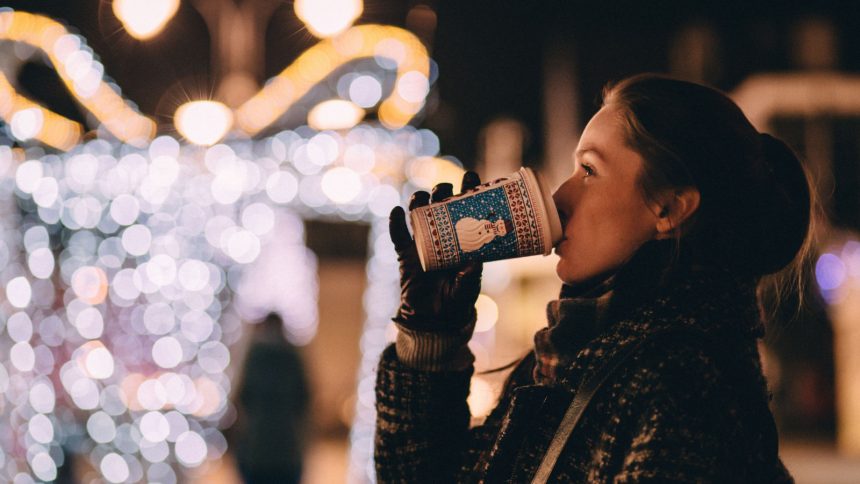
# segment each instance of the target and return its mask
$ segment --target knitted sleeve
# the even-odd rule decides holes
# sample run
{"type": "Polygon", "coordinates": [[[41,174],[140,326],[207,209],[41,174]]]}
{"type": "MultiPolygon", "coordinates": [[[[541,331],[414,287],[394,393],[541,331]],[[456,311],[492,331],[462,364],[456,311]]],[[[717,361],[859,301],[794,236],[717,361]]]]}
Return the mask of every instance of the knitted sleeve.
{"type": "Polygon", "coordinates": [[[473,481],[473,472],[481,473],[484,469],[478,464],[486,459],[500,428],[513,388],[530,381],[534,360],[529,354],[514,370],[506,384],[498,405],[482,425],[469,429],[470,415],[466,401],[473,367],[458,371],[433,371],[416,369],[400,361],[393,345],[384,350],[378,370],[376,392],[377,423],[375,442],[375,463],[378,482],[436,483],[473,481]]]}
{"type": "Polygon", "coordinates": [[[412,368],[431,371],[452,371],[468,369],[474,363],[474,357],[467,345],[475,328],[475,321],[473,317],[472,322],[461,328],[449,331],[424,331],[416,330],[397,324],[398,332],[395,347],[398,360],[412,368]]]}
{"type": "Polygon", "coordinates": [[[458,371],[431,371],[414,369],[400,362],[392,344],[383,353],[377,373],[376,397],[377,421],[375,441],[375,460],[377,479],[380,483],[395,482],[421,483],[426,482],[456,482],[457,472],[461,469],[468,445],[470,413],[466,402],[473,367],[458,371]]]}

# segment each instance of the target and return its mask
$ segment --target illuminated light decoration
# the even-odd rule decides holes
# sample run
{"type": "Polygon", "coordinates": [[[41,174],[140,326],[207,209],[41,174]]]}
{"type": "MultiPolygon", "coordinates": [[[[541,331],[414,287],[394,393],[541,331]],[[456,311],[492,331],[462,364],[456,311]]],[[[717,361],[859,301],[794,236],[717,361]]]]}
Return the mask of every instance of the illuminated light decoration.
{"type": "MultiPolygon", "coordinates": [[[[32,421],[30,434],[0,437],[4,458],[34,476],[51,476],[58,463],[23,451],[37,436],[46,450],[61,443],[64,435],[53,430],[78,426],[98,457],[93,463],[105,481],[140,480],[140,476],[167,475],[181,480],[183,471],[220,457],[225,449],[217,423],[228,409],[230,348],[241,337],[242,321],[257,318],[272,308],[282,314],[290,340],[303,345],[313,339],[317,326],[317,260],[304,244],[303,218],[334,218],[370,223],[366,333],[362,340],[361,391],[351,447],[362,481],[373,480],[366,472],[372,451],[373,415],[372,383],[380,351],[391,338],[389,320],[397,302],[397,267],[387,230],[388,210],[421,185],[458,179],[463,169],[452,159],[438,158],[439,140],[431,131],[407,126],[395,131],[372,125],[359,125],[347,130],[318,132],[304,127],[254,141],[227,142],[202,149],[163,135],[141,149],[95,139],[56,156],[0,146],[0,174],[16,189],[0,192],[0,279],[6,281],[0,309],[8,318],[0,338],[0,386],[10,378],[31,397],[22,399],[0,391],[0,419],[39,408],[48,417],[32,421]],[[50,241],[58,226],[66,241],[58,254],[52,251],[50,241]],[[24,198],[24,213],[19,215],[15,197],[24,198]],[[171,431],[163,441],[164,434],[165,419],[171,431]],[[53,296],[63,301],[58,310],[53,296]]],[[[15,478],[0,470],[0,480],[15,478]]]]}
{"type": "Polygon", "coordinates": [[[139,40],[146,40],[158,34],[175,14],[179,6],[179,0],[113,0],[112,10],[128,33],[139,40]]]}
{"type": "Polygon", "coordinates": [[[312,108],[308,115],[308,125],[317,130],[338,130],[351,128],[358,124],[365,116],[365,111],[352,102],[344,100],[329,100],[318,104],[312,108]]]}
{"type": "Polygon", "coordinates": [[[237,125],[248,135],[255,135],[275,122],[297,101],[310,91],[310,89],[346,63],[363,58],[375,58],[387,67],[396,67],[395,87],[387,98],[382,101],[378,108],[378,116],[381,123],[390,130],[404,127],[424,106],[424,98],[419,95],[426,92],[425,85],[429,79],[430,61],[426,49],[418,38],[408,31],[396,27],[370,24],[355,26],[332,38],[324,39],[301,54],[298,59],[273,78],[256,94],[238,108],[236,114],[237,125]]]}
{"type": "MultiPolygon", "coordinates": [[[[16,11],[2,11],[0,15],[0,39],[24,43],[40,49],[46,56],[71,95],[101,123],[113,136],[124,142],[141,145],[151,140],[155,133],[155,123],[138,112],[109,85],[104,80],[104,68],[83,45],[80,37],[72,34],[60,23],[44,16],[16,11]]],[[[33,138],[58,149],[67,150],[79,142],[83,130],[80,125],[38,105],[17,92],[5,76],[0,81],[0,118],[11,124],[14,115],[24,109],[39,108],[42,118],[42,127],[33,138]]]]}
{"type": "Polygon", "coordinates": [[[489,296],[485,294],[480,294],[475,304],[477,315],[477,319],[475,328],[475,332],[478,333],[491,330],[495,325],[498,319],[499,313],[498,307],[495,301],[489,296]]]}
{"type": "Polygon", "coordinates": [[[222,139],[232,127],[233,121],[233,113],[228,107],[218,101],[192,101],[182,105],[175,111],[174,122],[179,133],[192,143],[200,145],[211,145],[222,139]]]}
{"type": "Polygon", "coordinates": [[[321,186],[322,190],[329,199],[336,203],[346,203],[357,197],[361,190],[362,186],[359,176],[353,171],[348,168],[342,167],[338,167],[327,171],[321,181],[321,186]]]}
{"type": "Polygon", "coordinates": [[[30,108],[17,111],[12,115],[10,123],[11,132],[14,137],[20,140],[25,141],[36,137],[42,129],[43,123],[43,115],[41,110],[37,108],[30,108]]]}
{"type": "Polygon", "coordinates": [[[837,416],[836,441],[839,451],[847,455],[855,456],[860,455],[860,395],[860,383],[856,378],[860,363],[857,348],[860,343],[860,332],[858,332],[858,317],[860,310],[860,244],[855,233],[833,234],[829,248],[816,261],[815,273],[817,286],[827,304],[828,315],[834,331],[834,377],[836,389],[835,407],[837,416]]]}
{"type": "Polygon", "coordinates": [[[487,416],[492,410],[496,402],[495,392],[489,382],[481,377],[473,377],[470,383],[470,390],[467,402],[470,410],[470,414],[474,417],[480,417],[487,416]]]}
{"type": "Polygon", "coordinates": [[[76,270],[72,276],[71,281],[71,286],[74,292],[79,299],[91,305],[97,305],[104,301],[107,294],[108,283],[104,270],[97,267],[85,266],[76,270]]]}
{"type": "MultiPolygon", "coordinates": [[[[94,446],[91,462],[108,482],[145,479],[175,481],[184,470],[221,457],[227,446],[216,424],[227,410],[229,347],[238,340],[243,321],[258,316],[266,305],[283,313],[288,336],[299,345],[312,339],[317,325],[316,259],[304,245],[301,218],[337,218],[371,223],[359,392],[351,438],[350,475],[362,482],[373,481],[372,438],[374,425],[373,384],[379,354],[394,335],[389,318],[397,306],[397,267],[387,230],[387,211],[405,195],[428,183],[459,181],[463,171],[457,160],[438,158],[439,142],[434,133],[405,125],[423,105],[430,60],[417,38],[400,28],[368,25],[353,28],[315,46],[301,63],[295,62],[259,92],[271,95],[261,106],[272,109],[254,134],[267,127],[312,86],[352,59],[373,58],[382,68],[397,69],[398,81],[377,112],[383,127],[362,124],[343,131],[316,133],[306,127],[254,141],[229,142],[202,149],[183,145],[167,136],[136,145],[141,149],[97,139],[71,148],[66,154],[44,156],[41,150],[0,149],[0,176],[12,178],[17,190],[0,192],[0,279],[7,281],[7,298],[0,306],[5,314],[21,313],[13,335],[0,334],[0,349],[6,349],[7,360],[0,360],[0,386],[11,373],[16,385],[35,391],[48,375],[56,384],[56,406],[71,408],[33,426],[46,452],[29,451],[21,433],[0,439],[5,460],[46,480],[57,469],[48,446],[60,443],[52,426],[81,426],[74,416],[83,416],[94,446]],[[278,262],[295,274],[289,289],[251,285],[260,275],[253,272],[263,259],[278,262]],[[160,411],[171,424],[170,447],[142,439],[142,414],[160,411]],[[19,231],[24,220],[28,226],[60,228],[68,237],[60,254],[45,252],[47,238],[35,232],[22,240],[19,231]],[[32,200],[20,216],[14,198],[18,196],[32,200]],[[8,283],[12,289],[15,306],[8,299],[8,283]]],[[[76,96],[94,96],[103,70],[81,46],[82,40],[55,23],[57,53],[78,76],[72,92],[76,96]]],[[[27,401],[0,394],[0,418],[29,413],[27,401]]],[[[12,15],[0,14],[0,36],[7,35],[12,15]]],[[[118,122],[119,132],[134,130],[130,118],[118,122]]],[[[359,96],[355,99],[370,105],[375,93],[359,96]]],[[[155,419],[150,416],[145,426],[152,436],[155,419]]],[[[17,13],[18,20],[40,17],[17,13]]]]}
{"type": "MultiPolygon", "coordinates": [[[[297,60],[272,79],[258,92],[235,111],[236,124],[246,135],[253,136],[272,124],[313,87],[346,63],[363,58],[375,58],[380,65],[397,71],[393,92],[378,105],[377,114],[382,125],[390,129],[402,128],[423,108],[429,85],[430,60],[425,47],[417,37],[402,28],[379,25],[354,26],[334,37],[323,40],[300,55],[297,60]]],[[[59,23],[46,17],[22,12],[0,12],[0,38],[29,44],[43,50],[72,95],[117,139],[140,147],[153,138],[156,128],[154,122],[131,107],[103,78],[103,67],[82,45],[81,38],[71,34],[59,23]]],[[[82,129],[79,125],[39,106],[44,125],[36,139],[58,149],[67,150],[79,141],[82,129]]],[[[6,78],[0,80],[0,116],[8,123],[17,112],[37,105],[18,94],[6,78]]],[[[225,114],[219,117],[228,131],[231,123],[224,121],[225,114]]]]}
{"type": "Polygon", "coordinates": [[[457,162],[447,159],[428,156],[412,159],[406,165],[406,172],[408,177],[417,186],[424,190],[432,188],[440,180],[461,180],[464,171],[461,165],[457,162]]]}
{"type": "Polygon", "coordinates": [[[82,128],[80,124],[46,109],[23,96],[19,95],[3,73],[0,73],[0,117],[8,122],[12,128],[12,135],[22,141],[33,139],[52,147],[64,151],[70,149],[80,141],[82,133],[82,128]],[[22,115],[32,116],[34,124],[31,129],[24,129],[25,133],[16,132],[16,121],[20,123],[22,115]],[[33,114],[27,115],[28,112],[33,114]]]}
{"type": "Polygon", "coordinates": [[[381,99],[382,95],[382,87],[380,81],[374,77],[369,75],[360,75],[351,80],[348,89],[348,93],[350,100],[360,107],[365,108],[369,108],[376,105],[381,99]]]}
{"type": "Polygon", "coordinates": [[[303,21],[310,32],[320,38],[330,37],[345,31],[360,16],[363,10],[363,0],[296,0],[293,7],[298,18],[303,21]]]}
{"type": "Polygon", "coordinates": [[[822,293],[826,300],[833,300],[841,287],[845,282],[848,275],[846,266],[843,260],[837,255],[830,253],[824,253],[818,259],[815,269],[816,281],[822,293]]]}

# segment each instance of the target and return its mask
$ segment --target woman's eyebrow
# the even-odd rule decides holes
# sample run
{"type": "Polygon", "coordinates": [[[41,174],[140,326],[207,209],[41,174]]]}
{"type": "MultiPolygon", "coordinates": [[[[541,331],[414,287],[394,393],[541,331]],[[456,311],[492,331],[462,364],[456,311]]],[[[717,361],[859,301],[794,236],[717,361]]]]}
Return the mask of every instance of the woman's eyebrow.
{"type": "Polygon", "coordinates": [[[579,149],[575,152],[575,158],[579,158],[587,154],[593,154],[602,161],[605,161],[605,159],[602,155],[597,149],[590,147],[579,149]]]}

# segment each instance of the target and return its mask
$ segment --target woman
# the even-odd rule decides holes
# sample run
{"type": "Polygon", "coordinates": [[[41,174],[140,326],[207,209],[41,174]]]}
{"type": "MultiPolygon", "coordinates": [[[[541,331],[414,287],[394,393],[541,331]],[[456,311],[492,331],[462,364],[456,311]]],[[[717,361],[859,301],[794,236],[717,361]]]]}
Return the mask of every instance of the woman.
{"type": "MultiPolygon", "coordinates": [[[[811,201],[808,179],[799,161],[784,143],[756,130],[732,101],[717,91],[697,84],[642,74],[605,89],[602,109],[588,122],[575,153],[573,173],[554,194],[565,236],[555,247],[562,286],[560,298],[548,304],[548,326],[535,334],[535,349],[514,368],[497,405],[483,425],[470,429],[466,400],[474,359],[467,346],[475,321],[474,302],[480,290],[481,265],[423,274],[400,207],[391,212],[391,236],[400,259],[402,298],[395,321],[399,330],[396,342],[382,354],[377,383],[376,468],[380,482],[529,482],[535,477],[551,445],[561,452],[542,469],[552,482],[792,482],[777,454],[777,439],[757,347],[763,332],[756,293],[767,274],[798,275],[809,253],[811,201]],[[592,395],[568,436],[558,429],[576,394],[592,395]]],[[[431,196],[421,191],[413,195],[409,209],[451,196],[451,184],[439,184],[431,196]]],[[[479,183],[473,172],[463,179],[465,190],[479,183]]]]}

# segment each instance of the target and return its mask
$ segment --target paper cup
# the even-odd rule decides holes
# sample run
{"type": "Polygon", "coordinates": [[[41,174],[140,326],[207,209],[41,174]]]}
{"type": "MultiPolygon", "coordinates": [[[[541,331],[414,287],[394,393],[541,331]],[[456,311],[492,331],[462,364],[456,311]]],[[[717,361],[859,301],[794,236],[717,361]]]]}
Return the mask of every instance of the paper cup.
{"type": "Polygon", "coordinates": [[[411,211],[411,222],[422,268],[427,271],[457,266],[470,261],[489,261],[542,254],[548,255],[557,241],[561,239],[561,226],[557,210],[545,183],[530,168],[522,168],[511,176],[483,184],[468,193],[456,196],[440,202],[417,208],[411,211]]]}

